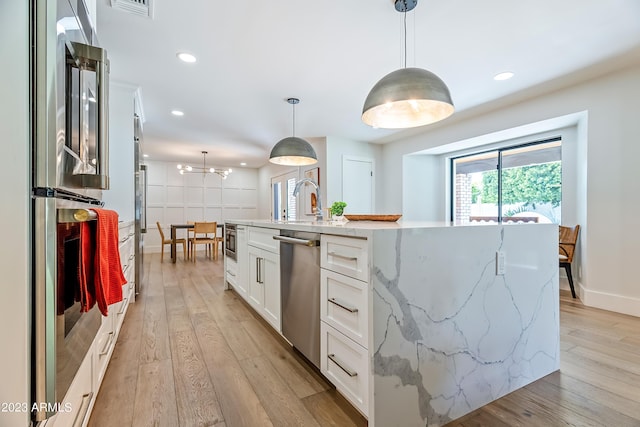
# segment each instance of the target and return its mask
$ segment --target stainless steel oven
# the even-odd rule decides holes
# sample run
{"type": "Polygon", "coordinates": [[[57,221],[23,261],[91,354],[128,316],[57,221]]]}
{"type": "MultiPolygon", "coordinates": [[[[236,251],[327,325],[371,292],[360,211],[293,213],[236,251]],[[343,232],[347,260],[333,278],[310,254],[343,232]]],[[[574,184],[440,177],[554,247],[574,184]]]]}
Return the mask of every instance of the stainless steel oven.
{"type": "Polygon", "coordinates": [[[235,224],[226,223],[224,228],[225,232],[225,256],[229,257],[230,259],[237,260],[237,225],[235,224]]]}
{"type": "Polygon", "coordinates": [[[65,395],[93,341],[101,325],[102,320],[97,305],[86,312],[82,311],[80,273],[82,266],[80,230],[82,219],[87,219],[89,228],[96,225],[87,210],[77,209],[60,209],[58,213],[56,259],[57,257],[56,294],[56,395],[60,398],[65,395]]]}
{"type": "Polygon", "coordinates": [[[99,311],[94,309],[82,313],[77,302],[79,257],[78,221],[89,219],[85,214],[89,208],[102,206],[102,190],[108,189],[108,62],[106,52],[98,47],[83,0],[30,1],[31,27],[30,81],[33,107],[30,111],[34,137],[31,148],[32,178],[30,216],[32,220],[31,235],[32,283],[32,349],[31,360],[32,402],[38,408],[31,413],[35,425],[54,415],[50,408],[63,401],[69,387],[98,332],[102,320],[99,311]]]}

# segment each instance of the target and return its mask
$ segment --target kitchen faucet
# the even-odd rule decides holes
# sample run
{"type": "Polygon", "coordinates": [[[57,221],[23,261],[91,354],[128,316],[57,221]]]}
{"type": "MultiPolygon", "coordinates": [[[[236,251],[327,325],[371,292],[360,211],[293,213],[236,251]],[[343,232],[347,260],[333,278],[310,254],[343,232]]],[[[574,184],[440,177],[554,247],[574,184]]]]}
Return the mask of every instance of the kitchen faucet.
{"type": "Polygon", "coordinates": [[[313,180],[309,178],[305,178],[297,182],[292,195],[296,198],[302,186],[307,183],[311,184],[315,188],[317,204],[316,209],[316,221],[323,221],[323,215],[321,199],[320,194],[320,188],[318,184],[313,180]]]}

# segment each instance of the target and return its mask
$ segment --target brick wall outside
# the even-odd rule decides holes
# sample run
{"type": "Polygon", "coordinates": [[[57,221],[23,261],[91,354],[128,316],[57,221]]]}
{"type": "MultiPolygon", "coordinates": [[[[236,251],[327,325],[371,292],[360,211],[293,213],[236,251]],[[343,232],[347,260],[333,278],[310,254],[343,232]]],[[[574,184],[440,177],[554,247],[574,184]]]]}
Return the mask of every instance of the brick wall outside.
{"type": "Polygon", "coordinates": [[[456,174],[455,181],[455,223],[459,224],[462,223],[468,223],[471,213],[472,191],[471,174],[456,174]]]}

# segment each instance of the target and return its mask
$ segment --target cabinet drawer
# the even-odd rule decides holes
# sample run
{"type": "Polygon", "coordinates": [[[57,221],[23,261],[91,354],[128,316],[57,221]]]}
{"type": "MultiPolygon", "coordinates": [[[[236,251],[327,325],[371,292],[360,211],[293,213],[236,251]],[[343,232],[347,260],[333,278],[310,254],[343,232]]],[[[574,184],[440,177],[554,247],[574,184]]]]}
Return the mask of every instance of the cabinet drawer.
{"type": "Polygon", "coordinates": [[[237,263],[227,258],[226,261],[226,271],[225,275],[226,277],[226,281],[230,284],[235,288],[237,284],[237,263]]]}
{"type": "Polygon", "coordinates": [[[321,321],[321,372],[335,385],[337,390],[343,395],[366,416],[368,416],[369,384],[369,359],[367,350],[325,323],[321,321]]]}
{"type": "Polygon", "coordinates": [[[369,278],[368,243],[366,239],[361,239],[329,235],[321,235],[321,267],[330,270],[367,282],[369,278]]]}
{"type": "Polygon", "coordinates": [[[259,248],[278,254],[280,248],[279,241],[273,239],[273,236],[281,234],[279,230],[256,227],[248,227],[248,244],[255,247],[259,248]]]}
{"type": "Polygon", "coordinates": [[[109,310],[110,312],[108,317],[103,318],[102,326],[94,343],[95,345],[95,363],[97,375],[97,383],[100,384],[106,371],[112,349],[115,344],[116,336],[115,337],[114,318],[116,317],[112,310],[120,309],[120,303],[110,305],[109,310]]]}
{"type": "Polygon", "coordinates": [[[364,347],[368,349],[368,288],[367,283],[321,268],[321,319],[364,347]]]}
{"type": "Polygon", "coordinates": [[[91,349],[83,361],[66,394],[62,400],[62,410],[60,411],[46,423],[47,426],[60,427],[78,426],[85,425],[88,421],[89,407],[94,397],[92,382],[93,374],[93,349],[91,349]]]}

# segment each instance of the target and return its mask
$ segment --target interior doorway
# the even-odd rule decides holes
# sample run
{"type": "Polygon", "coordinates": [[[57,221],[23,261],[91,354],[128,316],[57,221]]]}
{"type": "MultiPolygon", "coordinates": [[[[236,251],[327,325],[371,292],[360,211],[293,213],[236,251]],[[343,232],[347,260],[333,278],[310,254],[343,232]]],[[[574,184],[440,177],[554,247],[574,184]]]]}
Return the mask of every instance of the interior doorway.
{"type": "Polygon", "coordinates": [[[342,200],[348,204],[345,210],[346,213],[359,214],[369,214],[373,213],[374,207],[374,160],[370,158],[347,156],[343,156],[342,175],[343,179],[342,188],[342,200]]]}
{"type": "Polygon", "coordinates": [[[271,218],[274,220],[297,220],[297,201],[293,194],[298,177],[298,171],[294,171],[271,178],[271,218]]]}

